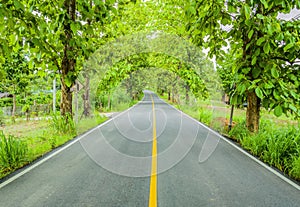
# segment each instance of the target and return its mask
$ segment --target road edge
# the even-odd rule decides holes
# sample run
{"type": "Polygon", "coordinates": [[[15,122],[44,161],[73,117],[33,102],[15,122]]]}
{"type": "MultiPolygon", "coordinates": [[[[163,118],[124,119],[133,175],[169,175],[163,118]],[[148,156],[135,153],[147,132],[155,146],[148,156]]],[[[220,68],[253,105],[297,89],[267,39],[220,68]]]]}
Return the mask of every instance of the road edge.
{"type": "Polygon", "coordinates": [[[24,166],[24,168],[19,168],[20,172],[18,172],[7,179],[5,179],[5,177],[0,180],[0,189],[1,189],[7,185],[25,174],[29,172],[50,159],[63,151],[79,141],[86,136],[99,128],[109,123],[114,119],[131,110],[143,102],[144,97],[143,96],[142,100],[137,103],[136,104],[121,112],[109,119],[104,122],[93,128],[88,130],[82,134],[73,138],[73,139],[67,142],[60,147],[57,148],[49,152],[45,155],[45,157],[38,158],[37,160],[32,162],[31,164],[24,166]]]}
{"type": "Polygon", "coordinates": [[[265,168],[272,173],[281,179],[295,188],[300,191],[300,185],[287,177],[281,173],[274,169],[251,154],[242,148],[238,146],[220,134],[214,130],[210,128],[206,125],[202,123],[196,119],[187,114],[182,111],[181,111],[172,105],[168,103],[162,99],[158,96],[157,96],[159,99],[179,112],[198,123],[200,125],[216,135],[224,141],[242,153],[260,165],[265,168]]]}

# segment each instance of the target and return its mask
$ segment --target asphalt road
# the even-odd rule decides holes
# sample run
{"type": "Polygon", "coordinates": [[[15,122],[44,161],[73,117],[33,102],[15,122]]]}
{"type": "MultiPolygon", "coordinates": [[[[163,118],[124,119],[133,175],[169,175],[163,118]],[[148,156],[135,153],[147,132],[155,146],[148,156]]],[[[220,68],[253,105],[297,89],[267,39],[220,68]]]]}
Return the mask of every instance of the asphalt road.
{"type": "Polygon", "coordinates": [[[300,190],[298,185],[292,185],[226,141],[222,137],[215,149],[204,145],[208,132],[207,128],[162,101],[153,93],[146,91],[143,101],[83,136],[78,138],[67,146],[38,163],[22,175],[17,175],[4,183],[0,184],[0,206],[6,207],[13,206],[110,206],[126,206],[130,207],[137,206],[172,206],[231,206],[300,206],[300,190]],[[213,151],[206,161],[199,163],[199,155],[202,150],[213,151]],[[202,149],[203,145],[209,149],[202,149]]]}

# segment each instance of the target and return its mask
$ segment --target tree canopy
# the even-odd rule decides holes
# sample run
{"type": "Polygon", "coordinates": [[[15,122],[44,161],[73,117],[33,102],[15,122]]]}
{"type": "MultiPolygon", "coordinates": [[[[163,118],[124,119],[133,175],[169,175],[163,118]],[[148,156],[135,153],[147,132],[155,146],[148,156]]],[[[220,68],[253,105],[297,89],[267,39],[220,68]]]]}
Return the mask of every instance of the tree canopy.
{"type": "Polygon", "coordinates": [[[279,116],[283,113],[290,113],[296,116],[300,116],[299,93],[299,82],[300,80],[298,59],[300,49],[299,20],[293,21],[287,21],[277,18],[279,13],[288,13],[294,7],[300,8],[300,2],[283,0],[277,1],[255,0],[237,1],[239,0],[217,1],[199,0],[201,1],[191,1],[186,11],[187,22],[187,27],[195,44],[209,48],[209,55],[216,55],[217,59],[221,62],[226,55],[226,51],[225,46],[230,51],[232,64],[231,70],[235,77],[234,80],[236,87],[231,93],[231,104],[237,104],[242,103],[243,99],[247,96],[247,126],[252,131],[257,131],[259,126],[259,117],[260,105],[268,109],[274,109],[275,115],[279,116]]]}

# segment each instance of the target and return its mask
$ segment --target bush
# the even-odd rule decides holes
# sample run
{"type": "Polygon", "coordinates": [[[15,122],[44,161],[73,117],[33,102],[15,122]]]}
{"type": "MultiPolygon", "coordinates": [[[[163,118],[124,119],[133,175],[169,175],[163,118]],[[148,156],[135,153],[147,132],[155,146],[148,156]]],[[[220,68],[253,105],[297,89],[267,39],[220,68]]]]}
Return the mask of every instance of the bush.
{"type": "Polygon", "coordinates": [[[230,137],[238,141],[239,142],[244,139],[249,137],[250,136],[250,132],[247,130],[245,121],[241,122],[240,122],[233,127],[229,132],[230,133],[228,133],[230,137]]]}
{"type": "Polygon", "coordinates": [[[4,115],[2,110],[0,108],[0,126],[3,126],[4,124],[4,115]]]}
{"type": "Polygon", "coordinates": [[[62,116],[57,114],[54,114],[52,117],[50,124],[52,128],[55,132],[55,133],[60,134],[67,134],[76,135],[76,127],[71,115],[67,114],[66,116],[62,116]]]}
{"type": "Polygon", "coordinates": [[[296,179],[300,180],[300,131],[298,127],[292,126],[275,126],[275,123],[269,122],[264,121],[261,125],[258,134],[251,133],[246,129],[245,122],[237,124],[229,133],[229,136],[239,141],[242,147],[261,159],[266,163],[277,168],[283,172],[288,174],[296,179]]]}
{"type": "Polygon", "coordinates": [[[263,153],[263,160],[271,165],[272,165],[283,171],[288,171],[289,165],[292,161],[293,156],[297,156],[299,147],[297,143],[297,139],[299,138],[299,130],[294,127],[283,127],[276,130],[269,129],[269,138],[266,139],[267,143],[267,147],[263,153]]]}
{"type": "Polygon", "coordinates": [[[246,149],[250,151],[254,156],[261,157],[264,151],[266,150],[267,146],[266,137],[268,136],[267,133],[259,133],[259,134],[252,136],[246,136],[242,139],[240,141],[241,145],[246,149]]]}
{"type": "Polygon", "coordinates": [[[4,172],[12,170],[22,166],[26,161],[27,154],[28,152],[28,148],[27,143],[11,135],[10,134],[7,138],[2,131],[1,133],[0,131],[0,156],[1,172],[4,172]]]}
{"type": "Polygon", "coordinates": [[[295,157],[293,158],[292,169],[290,171],[289,175],[293,177],[298,180],[300,180],[300,155],[299,157],[295,157]]]}
{"type": "Polygon", "coordinates": [[[212,116],[213,112],[211,111],[200,107],[199,110],[199,121],[208,125],[210,125],[210,124],[212,120],[212,116]]]}

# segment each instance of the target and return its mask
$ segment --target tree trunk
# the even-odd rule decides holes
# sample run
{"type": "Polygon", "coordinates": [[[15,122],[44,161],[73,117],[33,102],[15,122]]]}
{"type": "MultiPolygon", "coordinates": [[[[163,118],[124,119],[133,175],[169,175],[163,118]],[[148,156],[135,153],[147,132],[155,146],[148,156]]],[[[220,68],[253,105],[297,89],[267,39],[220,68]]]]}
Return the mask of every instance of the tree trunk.
{"type": "Polygon", "coordinates": [[[171,99],[172,103],[175,103],[175,96],[174,89],[172,89],[172,101],[171,99]]]}
{"type": "Polygon", "coordinates": [[[75,79],[70,77],[68,73],[76,71],[75,70],[75,66],[76,60],[74,57],[73,50],[74,49],[70,44],[73,34],[72,30],[71,29],[71,21],[75,21],[76,5],[76,0],[65,0],[64,2],[64,6],[69,16],[69,20],[67,19],[65,20],[64,25],[64,31],[66,38],[64,42],[64,54],[62,59],[61,70],[61,87],[62,85],[61,94],[61,115],[66,116],[64,115],[68,114],[72,116],[72,94],[71,90],[70,90],[73,85],[75,81],[75,79]],[[71,84],[65,84],[70,81],[71,80],[71,84]],[[67,78],[68,80],[67,82],[66,80],[67,78]]]}
{"type": "Polygon", "coordinates": [[[30,120],[30,116],[29,109],[27,109],[25,113],[26,117],[26,121],[28,122],[30,120]]]}
{"type": "Polygon", "coordinates": [[[111,107],[111,97],[109,93],[108,95],[108,96],[107,100],[108,98],[107,103],[107,108],[110,109],[111,107]]]}
{"type": "Polygon", "coordinates": [[[189,96],[189,92],[190,90],[189,85],[186,85],[185,90],[186,88],[185,100],[186,98],[186,104],[189,104],[189,100],[190,100],[189,96]]]}
{"type": "Polygon", "coordinates": [[[13,94],[13,101],[12,116],[12,121],[15,122],[16,108],[16,96],[17,95],[13,94]]]}
{"type": "Polygon", "coordinates": [[[260,109],[260,99],[259,99],[254,91],[247,93],[247,103],[246,120],[246,125],[249,131],[254,132],[258,132],[259,128],[260,109]]]}
{"type": "Polygon", "coordinates": [[[169,89],[168,94],[168,101],[171,101],[171,93],[169,89]]]}
{"type": "Polygon", "coordinates": [[[67,114],[71,115],[72,117],[72,96],[71,87],[68,87],[65,83],[63,78],[61,78],[61,103],[60,105],[61,115],[64,116],[67,114]]]}

